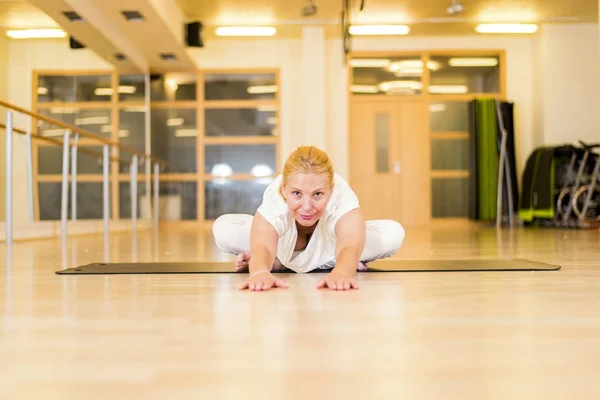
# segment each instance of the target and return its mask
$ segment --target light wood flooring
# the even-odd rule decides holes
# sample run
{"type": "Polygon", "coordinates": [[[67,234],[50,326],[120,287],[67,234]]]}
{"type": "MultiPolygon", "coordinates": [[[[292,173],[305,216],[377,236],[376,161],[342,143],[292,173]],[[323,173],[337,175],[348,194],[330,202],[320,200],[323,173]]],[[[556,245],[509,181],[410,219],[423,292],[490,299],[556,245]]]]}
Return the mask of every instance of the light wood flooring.
{"type": "Polygon", "coordinates": [[[563,265],[561,272],[395,273],[363,275],[359,277],[360,291],[336,292],[315,289],[319,275],[289,275],[290,288],[260,293],[236,290],[243,276],[225,275],[199,275],[57,276],[55,270],[98,261],[167,261],[234,260],[215,250],[209,228],[161,229],[159,233],[111,234],[109,254],[104,253],[103,236],[72,237],[63,249],[59,239],[0,245],[3,263],[0,291],[0,399],[239,399],[600,399],[600,231],[516,229],[499,231],[468,225],[449,225],[426,229],[408,229],[406,240],[396,259],[524,258],[563,265]]]}

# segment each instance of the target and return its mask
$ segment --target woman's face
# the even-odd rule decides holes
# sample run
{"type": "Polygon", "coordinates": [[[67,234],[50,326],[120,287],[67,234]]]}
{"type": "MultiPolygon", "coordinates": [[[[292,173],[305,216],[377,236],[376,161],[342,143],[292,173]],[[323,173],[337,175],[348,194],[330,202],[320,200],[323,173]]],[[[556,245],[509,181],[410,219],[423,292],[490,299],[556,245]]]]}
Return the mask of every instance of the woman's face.
{"type": "Polygon", "coordinates": [[[288,177],[287,184],[283,190],[283,194],[287,204],[290,213],[298,223],[302,226],[310,227],[316,223],[322,215],[332,194],[332,190],[328,186],[326,177],[324,175],[309,173],[294,173],[288,177]]]}

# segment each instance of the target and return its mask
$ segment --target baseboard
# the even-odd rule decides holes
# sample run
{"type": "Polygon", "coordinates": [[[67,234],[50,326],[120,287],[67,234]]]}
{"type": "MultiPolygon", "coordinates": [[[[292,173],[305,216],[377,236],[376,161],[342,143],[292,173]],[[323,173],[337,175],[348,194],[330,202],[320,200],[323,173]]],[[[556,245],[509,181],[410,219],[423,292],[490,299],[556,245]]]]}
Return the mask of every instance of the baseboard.
{"type": "MultiPolygon", "coordinates": [[[[61,225],[60,221],[40,221],[34,222],[23,223],[13,227],[13,241],[22,241],[60,237],[61,233],[61,225]]],[[[104,232],[104,224],[102,220],[80,220],[76,221],[68,221],[67,228],[67,234],[69,237],[93,234],[100,234],[104,232]]],[[[111,220],[109,224],[109,232],[126,232],[132,230],[132,224],[130,219],[125,220],[111,220]]],[[[147,220],[138,220],[136,224],[136,230],[147,230],[152,228],[152,222],[147,220]]],[[[4,222],[0,222],[0,242],[6,242],[6,230],[4,222]]]]}

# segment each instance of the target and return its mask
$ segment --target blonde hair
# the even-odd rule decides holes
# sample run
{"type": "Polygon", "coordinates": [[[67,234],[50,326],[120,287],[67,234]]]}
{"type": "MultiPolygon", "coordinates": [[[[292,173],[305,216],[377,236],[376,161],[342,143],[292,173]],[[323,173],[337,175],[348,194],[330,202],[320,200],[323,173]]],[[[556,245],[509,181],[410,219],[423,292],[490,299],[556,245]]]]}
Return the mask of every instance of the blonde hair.
{"type": "Polygon", "coordinates": [[[320,174],[325,175],[329,188],[332,190],[334,181],[334,171],[333,166],[329,157],[323,150],[313,146],[302,146],[293,151],[288,157],[284,165],[282,173],[283,174],[280,192],[282,192],[287,183],[289,176],[295,172],[320,174]]]}

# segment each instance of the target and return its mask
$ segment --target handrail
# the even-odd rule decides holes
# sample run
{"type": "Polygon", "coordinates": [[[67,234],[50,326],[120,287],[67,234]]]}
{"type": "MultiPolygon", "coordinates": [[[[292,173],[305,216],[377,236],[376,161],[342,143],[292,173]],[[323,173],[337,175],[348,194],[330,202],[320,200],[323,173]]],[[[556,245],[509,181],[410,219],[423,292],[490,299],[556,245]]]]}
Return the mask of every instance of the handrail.
{"type": "MultiPolygon", "coordinates": [[[[64,141],[62,140],[52,138],[43,136],[37,134],[31,133],[31,137],[40,140],[49,142],[57,145],[61,147],[63,146],[64,141]]],[[[83,147],[79,147],[77,152],[85,153],[92,156],[102,158],[103,154],[83,147]]],[[[114,162],[129,166],[129,163],[116,157],[112,156],[108,158],[114,162]]],[[[13,127],[12,130],[22,135],[27,135],[27,132],[18,128],[13,127]]],[[[6,129],[6,125],[0,122],[0,129],[6,129]]]]}
{"type": "Polygon", "coordinates": [[[28,115],[39,120],[41,120],[64,129],[67,129],[86,137],[100,141],[101,143],[113,146],[143,158],[147,158],[155,162],[164,166],[168,166],[167,162],[153,155],[149,155],[143,152],[128,146],[125,146],[101,136],[95,134],[64,122],[39,114],[0,100],[0,106],[28,115]]]}
{"type": "MultiPolygon", "coordinates": [[[[33,173],[32,140],[43,140],[62,147],[61,214],[61,234],[64,244],[67,238],[68,200],[68,177],[71,173],[71,210],[72,220],[76,219],[77,211],[77,155],[79,151],[102,159],[103,204],[104,238],[106,249],[109,245],[108,235],[109,229],[110,201],[109,196],[110,189],[109,168],[111,160],[123,164],[130,166],[130,194],[132,230],[136,231],[138,200],[137,194],[138,164],[143,161],[150,162],[153,166],[153,187],[152,202],[148,205],[153,208],[153,226],[156,231],[158,227],[159,211],[159,175],[161,166],[168,166],[167,162],[157,157],[119,143],[85,130],[55,119],[47,117],[0,100],[0,106],[7,108],[6,119],[6,124],[0,124],[0,128],[5,129],[6,133],[6,243],[12,244],[13,236],[12,228],[13,212],[12,207],[13,173],[13,132],[26,136],[27,144],[27,170],[29,193],[29,209],[30,219],[34,221],[34,206],[33,194],[34,190],[33,173]],[[63,140],[56,139],[14,127],[13,113],[20,113],[64,129],[63,140]],[[86,148],[80,148],[77,143],[79,136],[92,139],[101,143],[103,148],[102,154],[86,148]],[[130,163],[119,158],[109,156],[110,148],[117,148],[133,155],[130,163]],[[71,162],[71,167],[69,172],[69,158],[71,162]],[[69,139],[74,134],[74,141],[69,139]]],[[[149,93],[146,93],[147,101],[149,101],[149,93]]]]}

